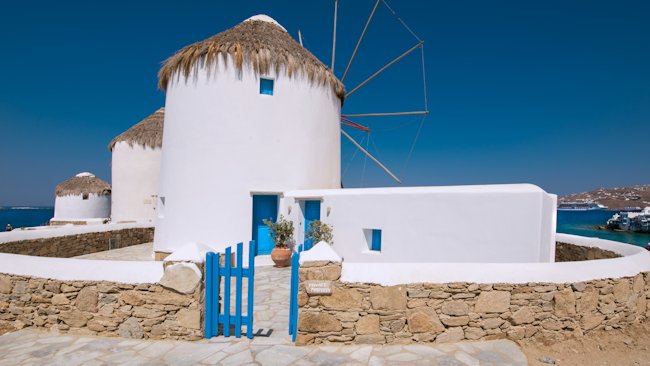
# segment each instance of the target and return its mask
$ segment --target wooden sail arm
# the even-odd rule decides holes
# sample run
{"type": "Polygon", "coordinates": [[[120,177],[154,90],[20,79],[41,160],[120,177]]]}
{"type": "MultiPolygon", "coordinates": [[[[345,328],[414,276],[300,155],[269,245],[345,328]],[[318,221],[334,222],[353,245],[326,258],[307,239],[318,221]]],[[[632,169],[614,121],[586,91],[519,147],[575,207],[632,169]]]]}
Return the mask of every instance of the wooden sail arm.
{"type": "Polygon", "coordinates": [[[361,151],[373,161],[378,165],[398,183],[400,184],[402,183],[400,179],[394,174],[383,164],[365,149],[356,141],[348,134],[342,129],[341,128],[341,133],[347,138],[361,151]]]}

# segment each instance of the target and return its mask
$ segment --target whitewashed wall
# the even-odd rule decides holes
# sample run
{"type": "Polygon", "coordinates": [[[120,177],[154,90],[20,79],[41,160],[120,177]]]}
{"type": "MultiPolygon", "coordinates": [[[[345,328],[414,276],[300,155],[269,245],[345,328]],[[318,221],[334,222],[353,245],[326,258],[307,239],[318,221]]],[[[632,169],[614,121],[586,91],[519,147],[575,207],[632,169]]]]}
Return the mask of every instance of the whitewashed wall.
{"type": "Polygon", "coordinates": [[[111,210],[111,195],[105,195],[89,194],[88,199],[84,200],[81,195],[56,196],[55,201],[55,207],[53,221],[81,221],[84,219],[105,219],[110,218],[111,210]]]}
{"type": "Polygon", "coordinates": [[[165,119],[159,200],[154,247],[156,251],[170,252],[190,242],[218,245],[227,245],[251,239],[252,215],[252,193],[279,193],[290,190],[336,188],[340,186],[340,102],[329,86],[312,83],[302,76],[291,78],[284,75],[267,75],[275,79],[274,96],[261,95],[259,80],[249,64],[244,64],[243,72],[236,72],[231,56],[225,67],[223,58],[210,73],[204,69],[197,70],[187,82],[173,77],[166,94],[165,119]]]}
{"type": "Polygon", "coordinates": [[[110,223],[101,225],[74,225],[70,224],[66,225],[44,226],[20,228],[7,232],[0,232],[0,244],[9,242],[35,239],[59,237],[71,235],[76,235],[90,233],[139,228],[145,228],[152,227],[152,224],[142,223],[127,223],[121,224],[110,223]]]}
{"type": "Polygon", "coordinates": [[[113,222],[133,221],[138,222],[155,222],[157,199],[159,186],[160,164],[162,149],[146,147],[138,144],[131,146],[126,142],[120,141],[114,147],[112,153],[112,197],[111,218],[113,222]]]}
{"type": "Polygon", "coordinates": [[[430,263],[453,262],[495,263],[518,262],[550,262],[554,260],[555,234],[555,207],[556,197],[533,185],[525,184],[508,185],[349,189],[297,191],[286,193],[282,203],[282,213],[295,221],[297,242],[302,242],[304,227],[299,202],[304,199],[321,199],[321,220],[334,227],[334,249],[348,262],[419,262],[430,263]],[[382,229],[382,252],[370,251],[364,229],[382,229]]]}
{"type": "Polygon", "coordinates": [[[617,258],[570,262],[546,263],[438,263],[434,265],[423,263],[399,263],[343,262],[341,280],[345,282],[377,283],[387,286],[410,283],[444,283],[457,282],[480,283],[511,283],[515,284],[534,283],[573,283],[601,279],[628,277],[650,271],[650,252],[641,247],[607,240],[563,234],[557,234],[557,240],[566,243],[600,248],[620,253],[624,257],[617,258]]]}

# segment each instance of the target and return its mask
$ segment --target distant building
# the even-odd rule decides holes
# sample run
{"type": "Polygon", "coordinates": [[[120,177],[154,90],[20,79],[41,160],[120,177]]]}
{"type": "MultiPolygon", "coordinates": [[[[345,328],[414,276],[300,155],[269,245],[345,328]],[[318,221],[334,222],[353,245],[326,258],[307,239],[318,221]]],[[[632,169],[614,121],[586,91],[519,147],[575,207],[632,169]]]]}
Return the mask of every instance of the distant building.
{"type": "Polygon", "coordinates": [[[156,209],[159,185],[160,165],[162,149],[163,129],[165,113],[164,108],[161,108],[113,139],[109,145],[109,149],[112,153],[112,194],[111,221],[115,223],[124,222],[154,222],[156,217],[156,209]]]}
{"type": "Polygon", "coordinates": [[[84,172],[77,175],[57,185],[55,192],[55,205],[54,216],[50,221],[50,225],[79,224],[85,224],[102,223],[109,220],[111,211],[111,186],[106,182],[96,177],[92,173],[84,172]]]}

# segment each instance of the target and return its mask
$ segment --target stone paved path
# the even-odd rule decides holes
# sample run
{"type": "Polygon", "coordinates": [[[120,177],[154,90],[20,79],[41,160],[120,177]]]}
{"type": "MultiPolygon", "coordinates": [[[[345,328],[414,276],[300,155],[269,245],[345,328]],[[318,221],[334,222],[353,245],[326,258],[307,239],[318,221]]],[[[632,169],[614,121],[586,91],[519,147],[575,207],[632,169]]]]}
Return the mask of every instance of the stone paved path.
{"type": "Polygon", "coordinates": [[[373,346],[368,345],[346,346],[321,346],[299,347],[283,344],[264,344],[263,338],[256,338],[252,341],[246,339],[235,341],[221,337],[199,342],[132,340],[69,335],[28,329],[0,336],[0,366],[9,365],[190,365],[198,364],[203,365],[215,364],[230,365],[252,364],[263,365],[389,365],[398,364],[459,366],[464,365],[527,365],[525,357],[515,343],[504,340],[435,345],[373,346]]]}
{"type": "Polygon", "coordinates": [[[152,261],[154,257],[153,254],[153,243],[146,243],[122,248],[88,254],[74,257],[80,259],[109,260],[141,261],[152,261]]]}

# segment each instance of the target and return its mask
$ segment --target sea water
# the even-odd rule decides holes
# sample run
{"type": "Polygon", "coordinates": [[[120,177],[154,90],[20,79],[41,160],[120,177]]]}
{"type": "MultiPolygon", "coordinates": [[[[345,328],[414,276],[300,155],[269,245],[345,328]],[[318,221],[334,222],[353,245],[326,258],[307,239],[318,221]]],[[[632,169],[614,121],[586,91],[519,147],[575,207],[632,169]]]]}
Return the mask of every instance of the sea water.
{"type": "Polygon", "coordinates": [[[53,216],[54,210],[52,207],[4,207],[0,209],[0,232],[5,231],[6,225],[9,224],[14,228],[47,225],[49,221],[53,216]]]}
{"type": "MultiPolygon", "coordinates": [[[[600,210],[595,210],[591,211],[557,211],[557,232],[577,235],[589,237],[594,237],[628,243],[644,247],[650,242],[650,234],[635,233],[629,232],[617,232],[605,230],[598,230],[595,226],[605,225],[608,219],[618,211],[600,210]]],[[[4,231],[7,224],[11,224],[13,228],[46,225],[53,216],[54,211],[52,207],[10,207],[8,208],[0,208],[0,231],[4,231]]]]}
{"type": "Polygon", "coordinates": [[[645,233],[623,232],[604,230],[600,230],[595,227],[599,226],[606,225],[607,220],[619,211],[603,210],[593,210],[591,211],[557,211],[557,232],[604,239],[622,242],[644,247],[650,242],[650,234],[645,233]]]}

